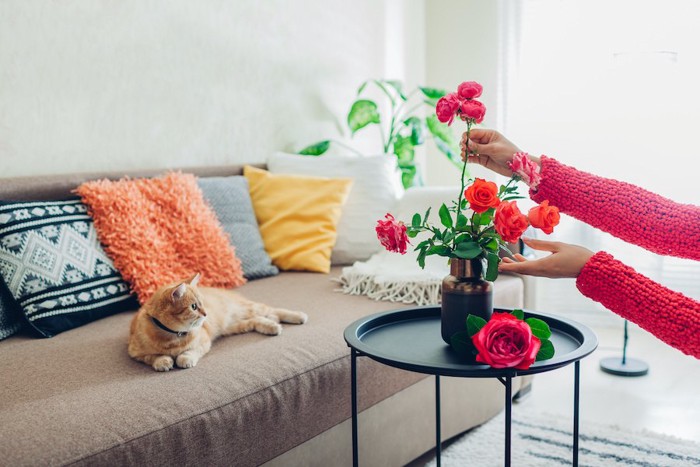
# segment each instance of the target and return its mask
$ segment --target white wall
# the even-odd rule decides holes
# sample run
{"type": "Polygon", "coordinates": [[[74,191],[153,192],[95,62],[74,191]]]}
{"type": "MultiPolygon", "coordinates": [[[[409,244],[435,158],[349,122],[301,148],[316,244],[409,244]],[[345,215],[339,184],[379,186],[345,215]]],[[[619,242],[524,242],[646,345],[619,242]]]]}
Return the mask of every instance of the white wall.
{"type": "Polygon", "coordinates": [[[273,150],[293,150],[337,133],[337,119],[343,119],[360,83],[370,77],[387,77],[423,81],[424,0],[372,0],[244,0],[228,1],[206,0],[3,0],[0,4],[0,176],[31,175],[80,171],[158,168],[264,161],[273,150]]]}
{"type": "MultiPolygon", "coordinates": [[[[426,3],[426,81],[432,86],[445,89],[450,92],[455,91],[462,81],[477,81],[483,85],[484,91],[480,100],[485,104],[487,111],[482,127],[496,127],[499,116],[499,97],[501,90],[501,52],[503,32],[499,23],[500,1],[468,0],[431,0],[426,3]]],[[[459,185],[459,171],[431,143],[428,147],[427,158],[427,183],[433,185],[459,185]]],[[[470,164],[472,175],[493,179],[494,175],[470,164]]],[[[461,135],[467,128],[462,122],[455,121],[452,125],[455,135],[461,135]]]]}

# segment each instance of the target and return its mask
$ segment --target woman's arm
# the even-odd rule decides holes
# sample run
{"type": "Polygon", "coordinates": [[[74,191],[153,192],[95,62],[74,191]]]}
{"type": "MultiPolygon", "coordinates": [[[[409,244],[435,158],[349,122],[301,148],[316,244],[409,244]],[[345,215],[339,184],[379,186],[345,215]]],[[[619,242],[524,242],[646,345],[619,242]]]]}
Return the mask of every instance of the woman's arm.
{"type": "Polygon", "coordinates": [[[626,319],[637,324],[671,346],[700,360],[700,302],[668,289],[644,276],[604,252],[597,252],[585,265],[578,276],[576,283],[579,290],[588,297],[599,302],[607,308],[626,319]]]}
{"type": "Polygon", "coordinates": [[[540,162],[542,178],[537,189],[530,192],[531,197],[536,203],[548,199],[551,205],[557,206],[561,211],[630,243],[634,243],[658,254],[700,260],[700,207],[686,204],[680,204],[631,184],[601,177],[586,173],[542,155],[540,162]]]}

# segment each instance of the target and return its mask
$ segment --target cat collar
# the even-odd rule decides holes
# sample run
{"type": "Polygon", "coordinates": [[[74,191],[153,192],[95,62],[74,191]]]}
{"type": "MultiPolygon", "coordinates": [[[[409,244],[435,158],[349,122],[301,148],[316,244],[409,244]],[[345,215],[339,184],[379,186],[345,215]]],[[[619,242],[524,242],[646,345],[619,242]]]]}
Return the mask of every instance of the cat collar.
{"type": "Polygon", "coordinates": [[[154,324],[161,329],[167,332],[172,334],[176,334],[178,337],[182,337],[187,335],[189,331],[175,331],[167,327],[163,324],[156,318],[151,316],[151,319],[154,324]]]}

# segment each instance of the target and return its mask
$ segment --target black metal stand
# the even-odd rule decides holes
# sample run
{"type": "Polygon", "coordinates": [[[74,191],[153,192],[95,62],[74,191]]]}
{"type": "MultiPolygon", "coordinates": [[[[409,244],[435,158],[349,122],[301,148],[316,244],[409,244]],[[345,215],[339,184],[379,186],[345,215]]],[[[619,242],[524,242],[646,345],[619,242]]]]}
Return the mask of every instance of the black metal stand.
{"type": "Polygon", "coordinates": [[[607,373],[619,376],[631,377],[642,376],[647,374],[649,370],[648,364],[643,361],[637,359],[629,358],[626,355],[628,340],[628,321],[624,320],[624,337],[622,358],[612,357],[605,358],[600,361],[600,366],[601,370],[607,373]]]}

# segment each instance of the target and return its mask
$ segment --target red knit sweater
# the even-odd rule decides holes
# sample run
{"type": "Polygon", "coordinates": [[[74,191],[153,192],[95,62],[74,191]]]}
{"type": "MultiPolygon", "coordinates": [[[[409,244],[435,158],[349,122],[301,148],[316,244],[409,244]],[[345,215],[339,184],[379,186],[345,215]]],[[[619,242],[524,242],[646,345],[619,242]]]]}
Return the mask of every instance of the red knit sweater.
{"type": "MultiPolygon", "coordinates": [[[[680,204],[630,184],[585,173],[544,156],[541,159],[541,181],[536,192],[531,190],[531,198],[537,202],[548,200],[563,212],[626,241],[663,255],[700,260],[700,207],[680,204]]],[[[688,354],[700,359],[700,302],[673,291],[636,272],[607,253],[599,252],[588,261],[577,278],[577,288],[586,296],[599,302],[612,311],[644,328],[668,344],[688,354]]]]}

